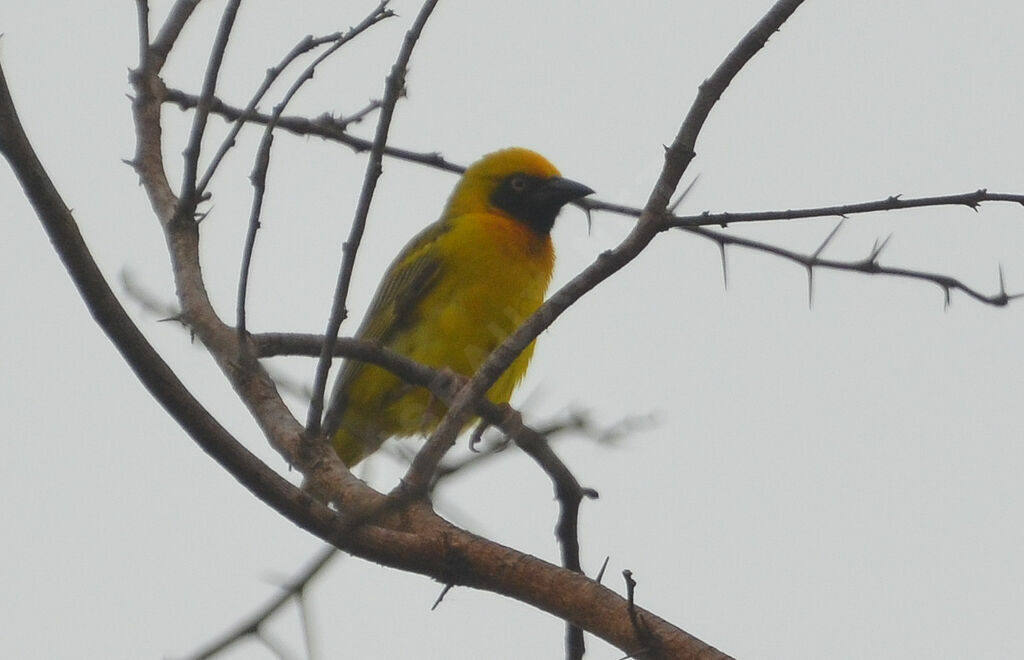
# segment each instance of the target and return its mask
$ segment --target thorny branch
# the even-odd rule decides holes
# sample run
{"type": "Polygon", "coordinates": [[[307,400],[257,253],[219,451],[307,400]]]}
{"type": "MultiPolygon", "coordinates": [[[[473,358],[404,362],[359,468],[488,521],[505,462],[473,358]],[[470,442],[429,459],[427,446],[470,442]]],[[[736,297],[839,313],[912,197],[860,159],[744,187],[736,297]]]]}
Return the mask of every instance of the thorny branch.
{"type": "MultiPolygon", "coordinates": [[[[983,203],[1004,202],[1024,205],[1024,194],[1002,193],[981,189],[964,193],[910,198],[894,195],[883,199],[840,205],[771,211],[704,213],[692,215],[665,214],[657,223],[659,230],[682,229],[716,242],[722,249],[729,244],[782,257],[810,268],[832,269],[916,279],[936,283],[947,295],[953,290],[958,290],[981,303],[1002,306],[1021,296],[1001,290],[994,294],[987,294],[950,276],[911,269],[885,266],[872,259],[845,261],[821,259],[816,254],[805,255],[765,242],[706,229],[713,226],[726,227],[733,224],[831,217],[847,218],[854,215],[912,208],[963,206],[978,210],[983,203]]],[[[318,136],[344,144],[358,151],[365,151],[371,143],[346,132],[348,122],[324,115],[314,120],[296,117],[282,117],[277,126],[299,135],[318,136]]],[[[465,168],[446,159],[437,152],[420,152],[388,146],[383,153],[387,156],[453,173],[461,173],[465,168]]],[[[587,211],[601,211],[639,218],[643,209],[596,199],[591,197],[573,203],[587,211]]],[[[168,88],[165,98],[185,109],[196,108],[198,97],[168,88]]],[[[228,119],[237,119],[243,112],[215,99],[211,111],[228,119]]],[[[264,123],[270,120],[269,116],[253,115],[252,122],[264,123]]]]}
{"type": "MultiPolygon", "coordinates": [[[[242,127],[253,119],[260,103],[273,84],[287,68],[292,63],[304,54],[330,43],[330,48],[306,68],[284,98],[262,124],[272,131],[281,116],[288,102],[302,84],[312,76],[316,66],[344,45],[351,41],[382,20],[392,17],[394,13],[386,9],[389,0],[384,0],[358,24],[345,31],[319,37],[306,36],[275,66],[268,69],[263,81],[246,106],[233,120],[233,126],[212,159],[197,188],[199,195],[204,192],[223,158],[233,145],[242,127]]],[[[218,105],[219,101],[214,97],[212,101],[213,105],[218,105]]],[[[196,97],[196,108],[200,99],[196,97]]]]}
{"type": "Polygon", "coordinates": [[[704,228],[689,230],[696,234],[718,243],[723,252],[726,246],[735,245],[775,255],[804,266],[808,272],[809,299],[813,292],[811,288],[814,268],[821,268],[848,271],[874,275],[885,275],[931,282],[943,289],[945,305],[948,307],[951,301],[951,291],[958,290],[980,302],[995,306],[1004,306],[1016,299],[1024,297],[1024,293],[1007,294],[1001,268],[999,272],[999,292],[995,294],[985,294],[953,277],[942,274],[897,267],[883,266],[877,261],[888,240],[877,242],[868,255],[859,260],[847,261],[820,258],[821,248],[808,255],[758,241],[704,228]]]}
{"type": "MultiPolygon", "coordinates": [[[[295,116],[281,116],[277,122],[277,128],[299,136],[320,137],[346,145],[358,153],[370,151],[373,145],[372,141],[351,134],[346,131],[350,125],[360,119],[367,112],[365,108],[350,115],[338,118],[326,113],[314,119],[295,116]]],[[[420,152],[388,146],[383,151],[384,155],[454,173],[462,173],[465,168],[446,160],[439,152],[420,152]]],[[[165,101],[176,105],[183,110],[190,110],[196,108],[200,97],[177,89],[164,87],[162,93],[165,101]]],[[[214,99],[210,112],[230,121],[237,121],[246,115],[244,110],[227,104],[219,99],[214,99]]],[[[272,115],[256,112],[247,121],[263,126],[271,122],[272,115]]]]}
{"type": "Polygon", "coordinates": [[[207,124],[211,101],[216,91],[217,80],[241,0],[230,0],[225,8],[219,28],[215,37],[205,75],[198,105],[195,113],[189,138],[183,153],[185,162],[178,211],[179,218],[193,217],[201,194],[197,187],[198,165],[203,137],[207,124]]]}

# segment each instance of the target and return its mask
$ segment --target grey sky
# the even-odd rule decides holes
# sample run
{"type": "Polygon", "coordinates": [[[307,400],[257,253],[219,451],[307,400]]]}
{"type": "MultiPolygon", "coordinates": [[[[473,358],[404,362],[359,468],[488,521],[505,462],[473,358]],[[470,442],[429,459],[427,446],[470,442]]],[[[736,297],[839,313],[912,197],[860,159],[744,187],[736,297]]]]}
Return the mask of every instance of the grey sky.
{"type": "MultiPolygon", "coordinates": [[[[932,284],[818,272],[811,311],[802,269],[759,254],[729,250],[730,289],[724,292],[717,248],[700,238],[662,235],[644,255],[565,314],[541,339],[532,370],[518,397],[537,420],[570,408],[590,410],[601,423],[652,413],[657,422],[608,450],[574,439],[557,447],[582,481],[602,494],[582,511],[584,566],[592,575],[609,555],[607,583],[619,588],[624,567],[634,571],[639,603],[738,658],[1003,658],[1024,656],[1021,408],[1023,304],[995,310],[956,295],[948,312],[932,284]]],[[[248,612],[318,547],[318,542],[255,500],[188,440],[142,389],[85,311],[5,164],[0,170],[5,239],[0,250],[0,305],[8,335],[0,393],[7,436],[0,475],[6,560],[0,564],[0,657],[158,658],[186,653],[248,612]]],[[[687,211],[776,209],[978,189],[1024,193],[1019,2],[808,2],[728,89],[702,133],[688,178],[700,174],[687,211]]],[[[396,113],[391,143],[463,162],[511,143],[536,149],[608,201],[642,204],[697,86],[771,3],[752,1],[441,3],[413,57],[407,98],[396,113]]],[[[134,151],[126,72],[137,58],[134,4],[51,1],[0,6],[0,56],[28,132],[111,281],[123,271],[160,298],[173,294],[162,238],[132,171],[118,162],[134,151]]],[[[429,580],[345,558],[312,590],[311,610],[322,657],[545,658],[561,655],[562,623],[516,602],[459,588],[430,613],[440,587],[429,580]]],[[[365,159],[341,147],[283,135],[277,139],[252,286],[250,326],[257,330],[321,331],[365,159]]],[[[875,239],[893,235],[882,263],[945,273],[994,293],[1001,262],[1011,291],[1024,291],[1024,226],[1020,207],[990,204],[980,209],[933,209],[850,218],[826,254],[839,258],[865,256],[875,239]]],[[[438,501],[456,522],[549,560],[558,558],[552,534],[556,511],[547,479],[524,457],[511,452],[503,461],[449,485],[438,501]]],[[[299,37],[347,28],[373,5],[308,0],[300,12],[276,2],[245,5],[227,58],[222,94],[239,105],[299,37]]],[[[391,256],[440,210],[454,176],[388,160],[353,282],[351,333],[391,256]]],[[[382,92],[382,81],[417,5],[396,1],[398,13],[320,71],[292,106],[295,113],[352,112],[382,92]]],[[[211,216],[203,224],[206,274],[216,305],[231,314],[255,133],[249,131],[215,182],[211,216]]],[[[255,452],[286,473],[209,359],[173,324],[158,322],[129,301],[128,307],[193,390],[255,452]]],[[[589,236],[582,214],[569,208],[556,226],[556,288],[626,234],[630,220],[597,213],[589,236]]],[[[207,0],[166,73],[169,84],[196,91],[222,3],[207,0]]],[[[835,223],[832,219],[733,227],[736,233],[811,252],[835,223]]],[[[188,120],[168,106],[167,152],[176,152],[188,120]]],[[[399,472],[383,457],[367,466],[371,482],[388,488],[399,472]]],[[[301,649],[293,612],[271,627],[294,653],[301,649]]],[[[293,359],[274,366],[298,381],[310,379],[312,363],[293,359]]],[[[617,651],[589,637],[592,658],[619,658],[617,651]]],[[[227,657],[271,657],[253,644],[227,657]]],[[[171,3],[153,1],[154,22],[171,3]]]]}

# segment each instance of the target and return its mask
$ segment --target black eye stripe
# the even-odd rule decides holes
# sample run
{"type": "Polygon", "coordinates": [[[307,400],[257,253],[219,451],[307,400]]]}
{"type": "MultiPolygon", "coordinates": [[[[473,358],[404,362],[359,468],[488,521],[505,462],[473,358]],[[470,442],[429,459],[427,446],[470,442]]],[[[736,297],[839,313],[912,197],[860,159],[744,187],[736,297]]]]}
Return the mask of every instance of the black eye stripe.
{"type": "Polygon", "coordinates": [[[507,176],[500,180],[490,198],[491,204],[544,235],[550,230],[559,206],[552,206],[537,198],[537,194],[548,179],[519,172],[507,176]]]}

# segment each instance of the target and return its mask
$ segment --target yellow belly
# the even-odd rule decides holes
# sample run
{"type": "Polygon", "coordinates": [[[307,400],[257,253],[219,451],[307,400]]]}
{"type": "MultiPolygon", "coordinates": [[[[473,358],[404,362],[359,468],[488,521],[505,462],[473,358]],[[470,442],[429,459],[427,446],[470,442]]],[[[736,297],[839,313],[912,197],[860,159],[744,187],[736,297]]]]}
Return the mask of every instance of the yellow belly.
{"type": "MultiPolygon", "coordinates": [[[[438,279],[414,311],[415,323],[395,334],[387,343],[388,348],[434,368],[446,368],[470,377],[496,347],[541,305],[551,276],[554,258],[549,236],[540,236],[521,224],[498,215],[464,215],[452,221],[450,230],[437,241],[442,264],[438,279]]],[[[373,451],[388,437],[426,433],[434,428],[445,410],[425,389],[412,387],[381,368],[369,366],[361,370],[349,387],[346,409],[333,442],[341,458],[350,466],[373,451]]],[[[494,403],[506,403],[525,373],[534,349],[532,342],[487,393],[494,403]]]]}

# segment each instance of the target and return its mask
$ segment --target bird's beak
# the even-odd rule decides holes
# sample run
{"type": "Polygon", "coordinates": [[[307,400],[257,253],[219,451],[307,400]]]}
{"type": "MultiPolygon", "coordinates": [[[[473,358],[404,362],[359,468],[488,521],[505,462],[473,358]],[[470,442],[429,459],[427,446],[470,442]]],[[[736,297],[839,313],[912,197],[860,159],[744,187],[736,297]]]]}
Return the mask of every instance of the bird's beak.
{"type": "Polygon", "coordinates": [[[561,177],[553,177],[546,180],[542,186],[535,191],[536,197],[546,205],[554,205],[559,207],[570,202],[594,193],[595,191],[586,185],[561,177]]]}

